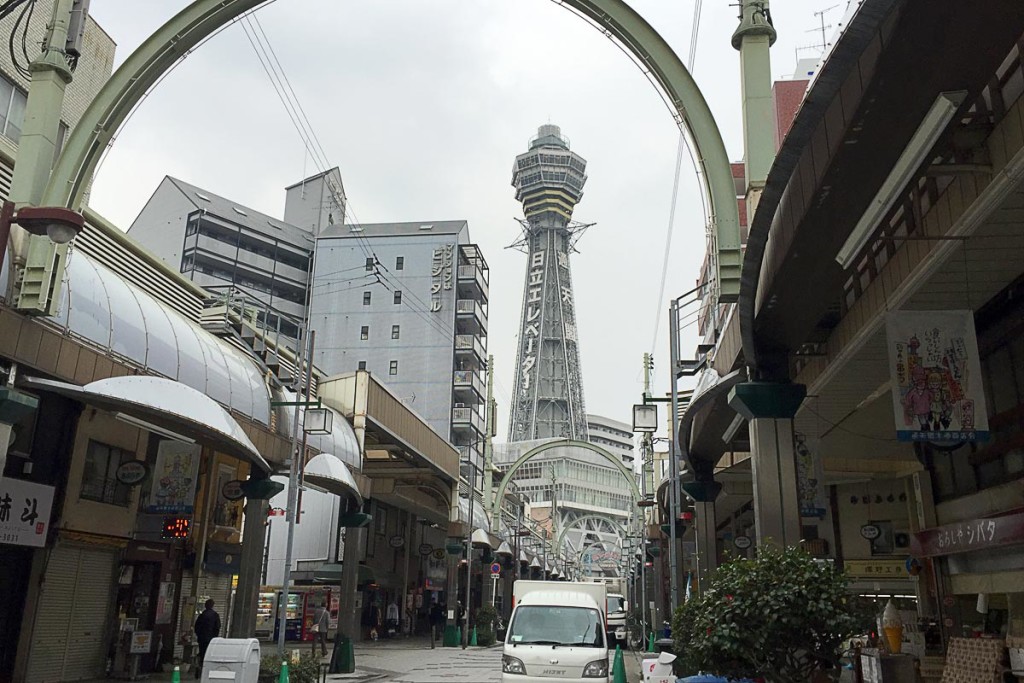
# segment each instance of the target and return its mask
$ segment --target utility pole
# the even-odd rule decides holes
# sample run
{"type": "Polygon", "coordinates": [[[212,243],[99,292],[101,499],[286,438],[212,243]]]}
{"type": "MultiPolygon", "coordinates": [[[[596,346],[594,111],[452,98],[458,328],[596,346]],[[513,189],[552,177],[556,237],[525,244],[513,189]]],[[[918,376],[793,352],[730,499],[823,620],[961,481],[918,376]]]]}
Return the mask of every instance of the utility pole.
{"type": "Polygon", "coordinates": [[[670,354],[671,412],[670,421],[672,436],[670,445],[669,470],[670,517],[669,530],[670,613],[674,614],[675,609],[679,606],[678,545],[676,520],[679,519],[681,497],[679,463],[680,457],[679,440],[681,436],[678,432],[679,414],[678,383],[680,357],[679,344],[679,308],[678,299],[674,299],[670,306],[670,354]]]}
{"type": "MultiPolygon", "coordinates": [[[[306,405],[301,382],[303,378],[308,388],[311,379],[312,362],[304,371],[306,345],[312,343],[313,336],[311,332],[308,339],[299,339],[297,345],[297,354],[296,373],[301,383],[296,388],[296,398],[294,410],[289,477],[288,502],[286,512],[287,531],[286,542],[286,554],[282,587],[282,595],[279,607],[278,657],[283,657],[285,650],[288,602],[291,577],[291,567],[293,560],[294,533],[298,512],[299,476],[300,460],[304,458],[305,453],[299,453],[300,407],[306,405]]],[[[305,320],[300,330],[300,335],[304,335],[307,331],[305,320]]],[[[310,348],[310,358],[312,355],[312,348],[310,348]]]]}
{"type": "MultiPolygon", "coordinates": [[[[461,643],[462,649],[466,649],[469,641],[469,621],[471,602],[471,593],[473,554],[472,541],[474,501],[475,496],[474,489],[476,482],[477,467],[472,461],[472,450],[468,457],[471,475],[469,488],[468,515],[466,542],[467,576],[464,607],[465,611],[461,643]]],[[[494,430],[492,405],[493,401],[493,356],[489,356],[487,372],[487,398],[485,420],[484,459],[484,488],[483,497],[486,514],[490,499],[489,493],[492,482],[490,468],[492,441],[492,434],[494,430]]]]}
{"type": "MultiPolygon", "coordinates": [[[[641,588],[641,617],[642,637],[647,638],[647,613],[648,605],[646,587],[646,548],[647,520],[646,507],[640,509],[640,537],[639,541],[641,554],[640,570],[641,588]]],[[[653,460],[653,432],[644,432],[642,437],[641,456],[641,497],[646,500],[647,469],[649,461],[653,460]]],[[[653,359],[650,353],[645,353],[643,361],[644,379],[644,387],[643,398],[645,403],[651,398],[650,389],[650,377],[653,366],[653,359]]]]}
{"type": "Polygon", "coordinates": [[[493,355],[489,355],[487,361],[487,375],[486,430],[484,446],[484,471],[483,496],[484,508],[491,526],[491,532],[497,532],[501,501],[494,501],[493,496],[493,437],[496,430],[496,405],[493,395],[494,376],[493,372],[494,360],[493,355]]]}

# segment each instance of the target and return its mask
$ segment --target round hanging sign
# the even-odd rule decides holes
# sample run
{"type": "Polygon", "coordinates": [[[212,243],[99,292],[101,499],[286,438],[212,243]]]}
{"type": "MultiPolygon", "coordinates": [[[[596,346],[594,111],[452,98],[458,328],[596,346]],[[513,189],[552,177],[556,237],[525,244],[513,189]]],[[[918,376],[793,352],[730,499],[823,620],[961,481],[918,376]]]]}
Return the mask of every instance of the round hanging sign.
{"type": "Polygon", "coordinates": [[[871,541],[876,539],[880,536],[881,532],[880,528],[878,526],[871,524],[867,524],[860,527],[860,535],[867,540],[871,541]]]}
{"type": "Polygon", "coordinates": [[[395,548],[400,548],[404,546],[404,537],[398,535],[394,535],[389,538],[388,543],[390,547],[395,548]]]}
{"type": "Polygon", "coordinates": [[[230,501],[236,501],[246,497],[242,487],[243,483],[241,480],[231,480],[222,485],[221,493],[224,498],[230,501]]]}
{"type": "Polygon", "coordinates": [[[135,460],[132,460],[121,463],[115,471],[115,478],[121,483],[130,486],[134,486],[140,484],[148,477],[149,469],[145,462],[135,460]]]}
{"type": "Polygon", "coordinates": [[[434,549],[432,545],[427,543],[424,543],[419,546],[418,550],[420,555],[425,556],[430,555],[434,549]]]}
{"type": "Polygon", "coordinates": [[[743,550],[751,547],[752,543],[750,538],[746,536],[737,536],[733,542],[736,548],[743,550]]]}

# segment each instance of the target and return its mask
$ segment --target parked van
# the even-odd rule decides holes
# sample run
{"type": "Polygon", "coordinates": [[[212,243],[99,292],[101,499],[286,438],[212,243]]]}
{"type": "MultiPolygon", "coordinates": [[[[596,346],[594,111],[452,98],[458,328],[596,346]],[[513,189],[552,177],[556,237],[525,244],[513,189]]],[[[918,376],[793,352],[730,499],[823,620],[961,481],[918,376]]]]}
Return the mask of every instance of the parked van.
{"type": "Polygon", "coordinates": [[[606,631],[606,588],[603,584],[580,582],[555,582],[518,580],[513,587],[514,608],[504,643],[502,666],[502,683],[609,683],[609,651],[606,631]]]}

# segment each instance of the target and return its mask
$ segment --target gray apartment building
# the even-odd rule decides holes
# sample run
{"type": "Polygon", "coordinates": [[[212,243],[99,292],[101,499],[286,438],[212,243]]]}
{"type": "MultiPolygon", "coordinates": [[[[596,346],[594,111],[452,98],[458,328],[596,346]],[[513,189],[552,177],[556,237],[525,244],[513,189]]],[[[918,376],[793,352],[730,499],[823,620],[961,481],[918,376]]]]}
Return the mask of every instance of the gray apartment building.
{"type": "Polygon", "coordinates": [[[314,362],[328,373],[365,369],[373,373],[437,431],[478,462],[485,428],[484,412],[489,269],[478,247],[471,242],[466,221],[437,221],[330,226],[317,237],[315,271],[312,284],[311,327],[317,332],[314,362]]]}
{"type": "Polygon", "coordinates": [[[345,198],[339,170],[335,168],[305,179],[287,188],[284,219],[269,216],[176,178],[165,177],[128,230],[128,234],[194,282],[216,294],[242,296],[257,304],[260,318],[271,329],[293,338],[305,313],[315,236],[333,222],[344,220],[345,198]]]}

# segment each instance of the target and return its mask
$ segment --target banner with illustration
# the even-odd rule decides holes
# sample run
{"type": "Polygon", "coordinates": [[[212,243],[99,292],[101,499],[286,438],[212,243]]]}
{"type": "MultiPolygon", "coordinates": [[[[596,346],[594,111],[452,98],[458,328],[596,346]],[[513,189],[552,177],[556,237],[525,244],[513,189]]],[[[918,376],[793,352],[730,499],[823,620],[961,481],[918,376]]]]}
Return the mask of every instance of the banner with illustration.
{"type": "Polygon", "coordinates": [[[191,514],[193,510],[201,446],[170,440],[161,440],[158,447],[155,467],[153,468],[152,486],[145,512],[160,514],[191,514]]]}
{"type": "MultiPolygon", "coordinates": [[[[795,452],[800,512],[801,517],[824,519],[827,512],[828,498],[825,484],[823,458],[816,456],[811,447],[803,438],[797,436],[795,452]]],[[[810,444],[817,450],[817,443],[810,444]]]]}
{"type": "Polygon", "coordinates": [[[894,413],[898,439],[906,441],[964,442],[986,440],[989,436],[981,370],[972,311],[896,311],[887,314],[886,329],[894,413]]]}

